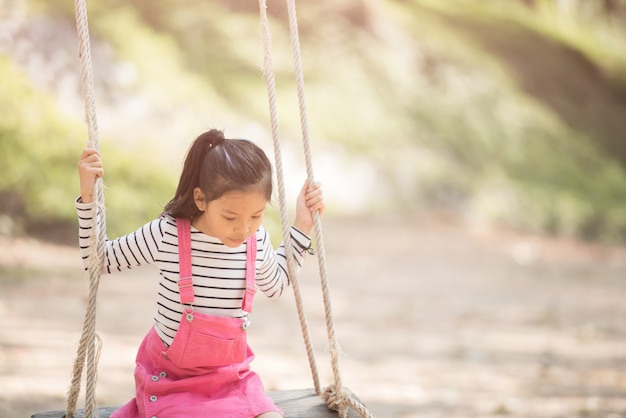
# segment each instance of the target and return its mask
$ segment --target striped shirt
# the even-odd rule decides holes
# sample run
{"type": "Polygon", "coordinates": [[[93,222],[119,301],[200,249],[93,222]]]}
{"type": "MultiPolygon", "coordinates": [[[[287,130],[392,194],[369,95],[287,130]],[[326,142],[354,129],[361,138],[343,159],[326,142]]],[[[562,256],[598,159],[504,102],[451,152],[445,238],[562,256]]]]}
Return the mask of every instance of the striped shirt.
{"type": "MultiPolygon", "coordinates": [[[[106,274],[126,270],[143,265],[154,264],[160,272],[156,301],[155,328],[162,340],[170,345],[178,328],[182,314],[186,306],[180,303],[180,296],[177,283],[179,279],[178,240],[176,221],[169,214],[146,224],[134,232],[113,240],[106,240],[102,273],[106,274]]],[[[241,318],[248,316],[241,308],[245,288],[246,244],[233,248],[228,247],[219,240],[191,226],[192,271],[195,298],[193,306],[195,310],[206,314],[241,318]]],[[[285,252],[283,244],[275,251],[271,243],[268,232],[261,226],[256,233],[257,245],[256,270],[256,285],[268,298],[279,297],[289,284],[285,252]]],[[[88,268],[89,260],[91,227],[95,204],[82,204],[79,198],[76,202],[79,225],[79,244],[84,266],[88,268]]],[[[302,262],[304,252],[310,246],[310,238],[295,228],[290,228],[292,251],[298,269],[302,262]]]]}

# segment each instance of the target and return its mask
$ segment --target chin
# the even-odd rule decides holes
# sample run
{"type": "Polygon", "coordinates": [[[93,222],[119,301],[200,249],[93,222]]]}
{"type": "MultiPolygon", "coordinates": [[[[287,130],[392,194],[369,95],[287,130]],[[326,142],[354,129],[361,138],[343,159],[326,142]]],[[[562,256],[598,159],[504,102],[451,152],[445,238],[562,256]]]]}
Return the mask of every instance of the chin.
{"type": "Polygon", "coordinates": [[[246,240],[241,241],[229,239],[224,239],[226,240],[222,240],[223,244],[228,247],[231,248],[236,248],[242,245],[245,241],[246,240]]]}

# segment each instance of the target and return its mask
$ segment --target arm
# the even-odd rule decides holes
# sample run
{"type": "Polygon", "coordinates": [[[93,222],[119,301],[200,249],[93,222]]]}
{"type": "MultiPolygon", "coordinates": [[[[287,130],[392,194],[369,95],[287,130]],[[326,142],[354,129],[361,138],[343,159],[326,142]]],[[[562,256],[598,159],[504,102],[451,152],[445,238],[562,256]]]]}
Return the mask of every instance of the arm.
{"type": "MultiPolygon", "coordinates": [[[[157,219],[143,226],[134,232],[113,240],[105,239],[105,257],[102,269],[103,274],[120,271],[147,264],[154,264],[163,236],[162,225],[163,219],[157,219]]],[[[93,214],[97,211],[96,204],[92,203],[82,203],[79,198],[76,202],[79,226],[79,239],[80,253],[86,270],[89,264],[93,214]]],[[[101,221],[99,210],[96,218],[101,221]]]]}
{"type": "MultiPolygon", "coordinates": [[[[119,271],[144,264],[154,263],[154,255],[158,253],[158,242],[161,242],[162,233],[159,221],[153,221],[133,233],[112,241],[105,239],[105,258],[102,268],[102,273],[110,273],[114,271],[119,271]]],[[[87,148],[82,152],[78,166],[81,195],[76,204],[79,226],[79,237],[80,253],[86,270],[89,264],[90,251],[93,217],[95,216],[99,225],[102,226],[103,214],[93,200],[93,192],[95,180],[103,176],[103,167],[98,150],[87,148]]]]}
{"type": "MultiPolygon", "coordinates": [[[[272,246],[269,235],[263,227],[257,232],[259,241],[260,259],[257,263],[256,285],[267,296],[271,298],[281,296],[285,288],[289,286],[290,280],[288,273],[288,267],[285,248],[283,242],[276,251],[272,246]]],[[[309,237],[294,227],[291,227],[290,232],[292,255],[295,262],[296,269],[295,274],[297,274],[304,258],[304,254],[309,247],[311,242],[309,237]]]]}
{"type": "MultiPolygon", "coordinates": [[[[319,183],[308,184],[306,181],[297,199],[296,218],[290,232],[292,251],[296,267],[294,274],[297,274],[302,264],[304,254],[310,247],[311,241],[309,236],[314,224],[313,214],[318,211],[321,217],[325,209],[325,204],[321,187],[319,183]]],[[[257,269],[257,285],[268,297],[280,296],[285,287],[289,285],[288,266],[284,244],[283,242],[276,252],[272,247],[266,231],[262,242],[262,260],[257,269]]]]}

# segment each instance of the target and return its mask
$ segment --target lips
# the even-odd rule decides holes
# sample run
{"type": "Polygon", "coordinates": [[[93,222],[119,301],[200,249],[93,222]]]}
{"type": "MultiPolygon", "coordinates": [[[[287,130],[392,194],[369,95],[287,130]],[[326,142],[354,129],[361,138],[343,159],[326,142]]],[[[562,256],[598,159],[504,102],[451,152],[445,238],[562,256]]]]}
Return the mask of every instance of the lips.
{"type": "Polygon", "coordinates": [[[245,241],[245,238],[229,238],[230,241],[235,244],[240,245],[245,241]]]}

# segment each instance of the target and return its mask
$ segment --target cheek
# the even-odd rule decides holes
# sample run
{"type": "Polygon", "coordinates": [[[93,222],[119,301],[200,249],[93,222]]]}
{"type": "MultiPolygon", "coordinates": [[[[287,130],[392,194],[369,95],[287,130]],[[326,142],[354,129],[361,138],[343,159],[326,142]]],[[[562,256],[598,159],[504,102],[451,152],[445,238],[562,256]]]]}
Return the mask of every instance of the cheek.
{"type": "Polygon", "coordinates": [[[224,231],[229,230],[234,228],[234,225],[232,225],[226,221],[220,216],[211,216],[208,220],[208,221],[214,230],[219,231],[224,231]]]}
{"type": "Polygon", "coordinates": [[[258,219],[254,219],[251,223],[252,228],[251,228],[253,232],[256,232],[262,223],[263,219],[262,217],[258,219]]]}

